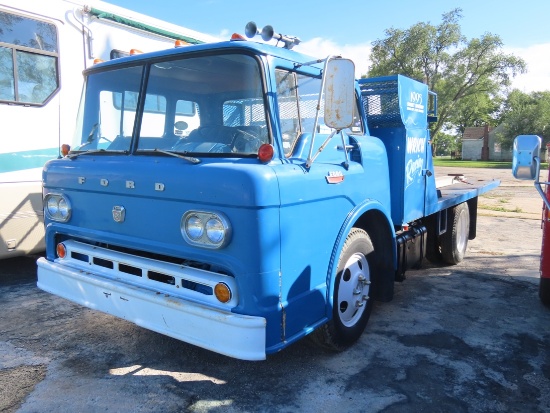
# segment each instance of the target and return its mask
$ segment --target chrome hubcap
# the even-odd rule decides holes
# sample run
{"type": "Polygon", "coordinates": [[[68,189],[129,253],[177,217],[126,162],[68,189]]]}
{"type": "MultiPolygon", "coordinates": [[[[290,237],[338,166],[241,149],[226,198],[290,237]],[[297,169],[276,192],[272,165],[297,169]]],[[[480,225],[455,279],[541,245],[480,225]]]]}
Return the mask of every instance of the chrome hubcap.
{"type": "Polygon", "coordinates": [[[343,270],[338,289],[338,298],[337,307],[340,320],[345,326],[350,327],[354,326],[361,317],[366,308],[369,298],[369,293],[371,281],[368,263],[364,255],[359,253],[355,253],[348,259],[343,270]]]}

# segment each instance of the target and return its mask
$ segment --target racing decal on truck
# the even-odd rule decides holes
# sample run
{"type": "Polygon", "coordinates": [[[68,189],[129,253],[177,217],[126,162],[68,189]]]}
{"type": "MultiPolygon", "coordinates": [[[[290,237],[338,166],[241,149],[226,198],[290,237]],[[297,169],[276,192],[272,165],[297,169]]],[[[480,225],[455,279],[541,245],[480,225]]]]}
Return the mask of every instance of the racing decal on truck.
{"type": "Polygon", "coordinates": [[[426,137],[420,137],[406,136],[406,151],[408,155],[412,155],[412,157],[408,158],[405,169],[405,178],[406,176],[405,188],[408,188],[416,179],[420,177],[424,164],[424,158],[421,156],[425,153],[426,141],[426,137]]]}
{"type": "Polygon", "coordinates": [[[407,188],[419,177],[420,177],[423,166],[423,158],[417,158],[416,160],[408,159],[405,170],[406,178],[406,183],[405,187],[407,188]]]}
{"type": "Polygon", "coordinates": [[[406,138],[407,142],[407,153],[410,154],[421,154],[425,152],[426,138],[410,137],[409,136],[406,138]]]}
{"type": "Polygon", "coordinates": [[[408,102],[407,103],[407,110],[416,112],[420,113],[424,113],[424,109],[423,98],[422,94],[417,92],[412,91],[410,94],[410,98],[408,102]]]}

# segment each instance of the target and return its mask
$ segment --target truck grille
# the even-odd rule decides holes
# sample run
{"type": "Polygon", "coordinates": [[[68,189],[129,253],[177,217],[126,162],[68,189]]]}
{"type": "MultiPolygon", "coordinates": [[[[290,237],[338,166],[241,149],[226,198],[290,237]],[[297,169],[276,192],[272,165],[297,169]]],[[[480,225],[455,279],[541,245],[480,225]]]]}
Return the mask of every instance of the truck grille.
{"type": "Polygon", "coordinates": [[[237,305],[238,299],[236,282],[233,277],[223,274],[193,267],[183,264],[177,264],[134,255],[88,244],[73,240],[67,240],[62,242],[66,250],[66,258],[57,258],[56,262],[79,270],[88,273],[163,293],[176,296],[227,310],[237,305]],[[217,283],[225,283],[233,293],[229,303],[220,303],[213,294],[214,288],[217,283]]]}

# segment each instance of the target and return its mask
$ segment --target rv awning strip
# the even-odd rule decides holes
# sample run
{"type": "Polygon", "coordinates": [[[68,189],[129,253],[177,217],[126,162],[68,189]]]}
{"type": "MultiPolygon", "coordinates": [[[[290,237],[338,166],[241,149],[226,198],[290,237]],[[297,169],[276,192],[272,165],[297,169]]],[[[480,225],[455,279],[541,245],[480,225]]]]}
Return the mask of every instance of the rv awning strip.
{"type": "Polygon", "coordinates": [[[182,40],[191,44],[200,44],[204,43],[203,41],[162,29],[120,16],[113,13],[106,12],[89,6],[86,11],[97,18],[109,20],[148,32],[159,35],[176,40],[182,40]]]}

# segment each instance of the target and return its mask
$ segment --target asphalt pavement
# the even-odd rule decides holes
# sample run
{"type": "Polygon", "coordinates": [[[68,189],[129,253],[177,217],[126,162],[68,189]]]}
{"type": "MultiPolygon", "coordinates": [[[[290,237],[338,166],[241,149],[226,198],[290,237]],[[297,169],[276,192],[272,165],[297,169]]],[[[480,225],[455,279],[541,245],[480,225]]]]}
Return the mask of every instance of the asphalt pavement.
{"type": "Polygon", "coordinates": [[[456,266],[438,266],[427,263],[423,269],[408,272],[405,282],[396,284],[394,301],[387,303],[377,303],[365,332],[357,344],[342,353],[326,352],[303,340],[261,362],[240,361],[207,351],[144,329],[122,320],[84,308],[39,290],[36,286],[35,256],[0,261],[0,412],[15,412],[342,412],[550,412],[550,310],[538,300],[540,248],[541,243],[540,214],[541,202],[536,191],[526,184],[517,188],[504,184],[499,191],[481,199],[477,239],[470,241],[465,261],[456,266]],[[522,201],[514,200],[514,193],[519,194],[522,201]],[[528,206],[518,207],[516,202],[523,202],[528,206]]]}

